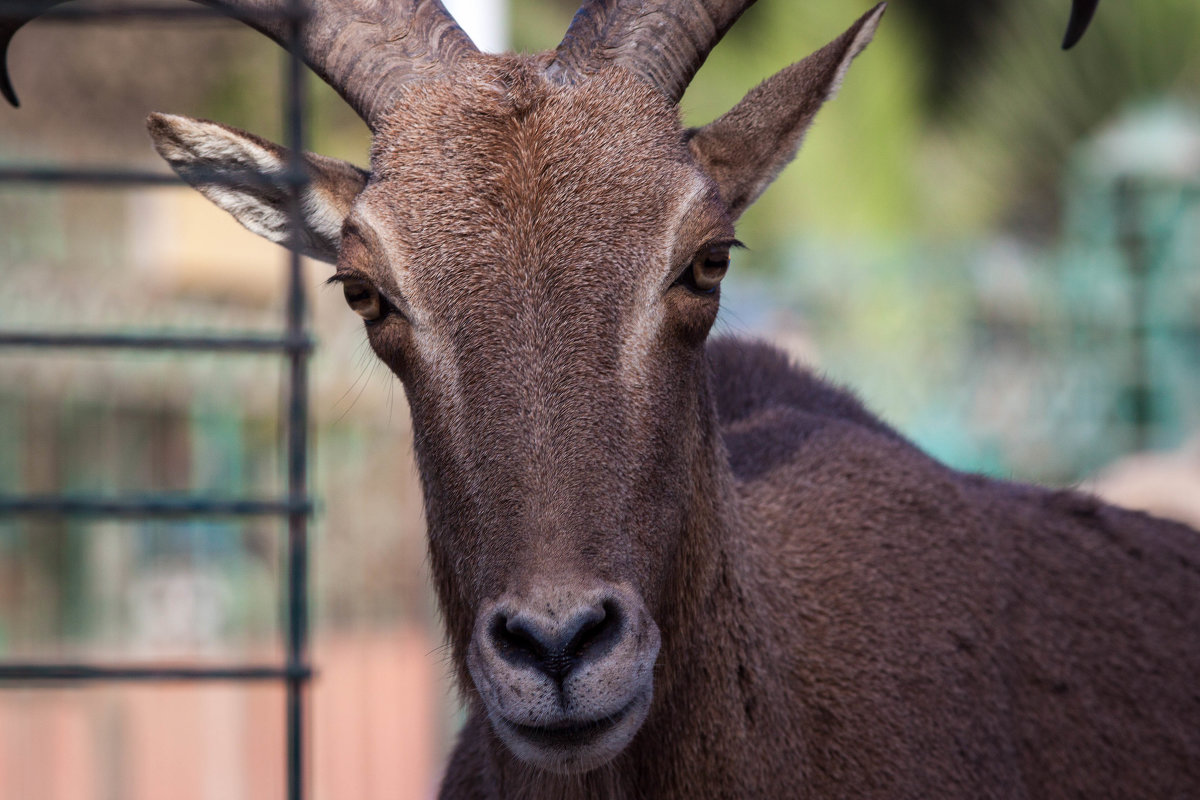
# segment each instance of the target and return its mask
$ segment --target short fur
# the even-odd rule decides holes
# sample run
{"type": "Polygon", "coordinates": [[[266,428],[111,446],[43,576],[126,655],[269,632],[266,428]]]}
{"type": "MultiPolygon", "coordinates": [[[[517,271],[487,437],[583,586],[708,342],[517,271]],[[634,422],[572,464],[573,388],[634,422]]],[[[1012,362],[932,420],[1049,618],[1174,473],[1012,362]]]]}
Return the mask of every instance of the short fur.
{"type": "MultiPolygon", "coordinates": [[[[375,134],[371,173],[310,155],[300,237],[288,236],[286,194],[257,182],[231,186],[247,166],[276,175],[289,160],[282,148],[228,127],[180,117],[152,116],[151,136],[175,169],[251,229],[331,261],[366,320],[370,345],[405,383],[423,487],[433,574],[468,718],[442,784],[444,798],[1179,798],[1200,796],[1200,535],[1182,526],[1110,507],[1082,494],[1003,483],[953,471],[928,458],[847,394],[798,369],[765,344],[708,340],[720,297],[688,276],[721,274],[737,217],[794,155],[811,121],[876,30],[883,7],[870,11],[832,44],[764,83],[726,116],[695,132],[682,130],[676,93],[749,0],[589,0],[560,51],[531,56],[471,56],[371,94],[354,84],[375,134]]],[[[462,54],[461,39],[436,0],[369,4],[385,29],[424,19],[462,54]]],[[[313,36],[310,59],[357,69],[358,56],[321,50],[313,36]]],[[[412,27],[404,48],[439,50],[412,27]]]]}
{"type": "Polygon", "coordinates": [[[376,285],[398,310],[367,325],[372,347],[405,383],[424,488],[433,574],[469,716],[441,789],[443,798],[1068,797],[1173,798],[1200,795],[1200,541],[1194,531],[1076,494],[1003,483],[954,472],[927,457],[847,395],[790,366],[780,354],[762,345],[706,341],[718,300],[671,283],[712,240],[728,241],[732,219],[787,158],[862,39],[862,21],[808,66],[791,70],[803,87],[768,84],[728,119],[750,118],[729,136],[686,135],[671,104],[635,76],[614,66],[570,86],[546,78],[546,57],[495,57],[444,80],[412,85],[377,133],[370,180],[355,200],[342,233],[337,276],[376,285]],[[499,658],[491,617],[500,606],[528,610],[619,584],[627,588],[622,641],[659,634],[662,646],[644,651],[630,644],[604,676],[565,698],[558,718],[543,676],[499,658]],[[621,684],[653,662],[652,695],[644,723],[591,759],[571,762],[572,746],[522,752],[503,728],[509,712],[556,725],[582,721],[651,688],[621,684]],[[742,131],[777,130],[774,151],[742,131]],[[807,112],[794,115],[779,98],[794,90],[807,112]]]}
{"type": "Polygon", "coordinates": [[[475,713],[448,768],[443,798],[560,797],[1189,798],[1200,789],[1200,534],[1183,526],[1109,506],[1088,495],[1001,482],[950,470],[929,458],[863,409],[854,397],[791,365],[781,353],[762,343],[717,339],[707,349],[720,433],[711,443],[731,490],[725,512],[706,522],[706,548],[679,578],[673,603],[692,612],[673,621],[678,633],[659,658],[655,709],[630,748],[604,771],[566,780],[532,772],[507,756],[475,713]]]}

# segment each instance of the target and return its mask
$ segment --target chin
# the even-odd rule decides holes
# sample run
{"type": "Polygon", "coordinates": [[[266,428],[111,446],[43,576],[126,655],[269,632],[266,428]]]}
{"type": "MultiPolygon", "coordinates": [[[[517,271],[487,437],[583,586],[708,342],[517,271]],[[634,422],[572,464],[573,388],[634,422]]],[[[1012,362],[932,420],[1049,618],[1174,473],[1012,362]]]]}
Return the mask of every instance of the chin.
{"type": "Polygon", "coordinates": [[[488,716],[494,731],[507,748],[521,761],[533,767],[560,775],[579,775],[601,767],[615,759],[633,739],[648,715],[653,691],[651,686],[646,686],[627,703],[615,711],[599,716],[564,717],[544,724],[529,725],[513,722],[488,709],[488,716]]]}

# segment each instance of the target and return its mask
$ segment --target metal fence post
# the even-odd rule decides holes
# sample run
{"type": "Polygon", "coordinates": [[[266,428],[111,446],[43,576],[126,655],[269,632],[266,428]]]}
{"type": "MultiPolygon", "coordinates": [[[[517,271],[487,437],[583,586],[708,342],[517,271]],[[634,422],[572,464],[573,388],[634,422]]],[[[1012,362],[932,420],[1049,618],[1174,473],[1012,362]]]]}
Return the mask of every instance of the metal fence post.
{"type": "MultiPolygon", "coordinates": [[[[287,520],[286,580],[283,601],[285,661],[282,665],[259,664],[206,667],[173,664],[133,665],[56,662],[0,662],[0,688],[25,688],[96,682],[184,681],[189,682],[283,682],[286,700],[286,792],[288,800],[302,800],[306,794],[305,692],[312,676],[308,650],[308,523],[314,506],[308,484],[309,423],[308,364],[313,345],[308,329],[302,263],[296,251],[289,251],[287,297],[283,332],[276,337],[256,334],[194,335],[184,333],[134,334],[104,331],[73,333],[0,330],[0,348],[50,348],[237,353],[278,353],[287,361],[287,388],[284,406],[287,491],[284,498],[242,498],[208,497],[186,494],[116,497],[57,495],[20,496],[0,495],[0,518],[35,515],[119,519],[276,516],[287,520]]],[[[247,179],[283,181],[291,194],[294,234],[298,235],[304,175],[302,155],[304,140],[304,68],[297,45],[307,10],[303,0],[289,0],[286,75],[283,101],[291,159],[283,178],[251,176],[247,179]]],[[[182,183],[174,176],[135,169],[0,165],[0,182],[38,185],[117,186],[174,186],[182,183]]],[[[66,8],[50,18],[64,22],[141,17],[157,19],[212,18],[221,14],[205,9],[148,6],[125,8],[66,8]]]]}

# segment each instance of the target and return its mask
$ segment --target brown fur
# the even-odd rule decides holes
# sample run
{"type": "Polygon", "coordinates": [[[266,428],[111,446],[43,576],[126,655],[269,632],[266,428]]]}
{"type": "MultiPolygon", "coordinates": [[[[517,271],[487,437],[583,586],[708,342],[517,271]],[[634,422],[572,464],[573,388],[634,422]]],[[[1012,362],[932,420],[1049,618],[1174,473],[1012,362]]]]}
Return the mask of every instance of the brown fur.
{"type": "MultiPolygon", "coordinates": [[[[336,279],[373,287],[394,308],[366,325],[371,346],[405,383],[424,491],[433,571],[459,683],[470,712],[441,789],[445,798],[857,798],[1186,797],[1200,795],[1200,538],[1187,528],[1104,505],[1085,495],[1007,484],[955,472],[929,459],[848,395],[797,369],[765,345],[707,340],[719,299],[675,280],[733,234],[732,221],[793,154],[809,122],[874,31],[878,8],[829,47],[766,83],[714,125],[686,134],[671,99],[619,64],[602,67],[571,84],[547,76],[554,55],[479,57],[453,73],[403,86],[396,106],[378,119],[370,179],[325,165],[314,173],[317,198],[357,195],[349,213],[316,202],[303,224],[346,216],[340,236],[309,236],[310,246],[338,264],[336,279]],[[605,597],[608,640],[565,657],[575,671],[551,685],[546,658],[525,652],[529,619],[553,632],[562,617],[597,607],[605,597]],[[586,759],[558,726],[600,722],[612,715],[625,726],[586,759]],[[551,745],[523,750],[508,724],[539,729],[551,745]],[[616,710],[645,700],[644,720],[616,710]]],[[[159,118],[156,137],[180,172],[231,169],[247,159],[279,164],[284,155],[234,131],[180,118],[159,118]]],[[[243,222],[275,217],[278,208],[238,204],[213,191],[243,222]]]]}
{"type": "Polygon", "coordinates": [[[475,712],[447,772],[443,797],[769,797],[990,798],[1043,797],[1186,798],[1200,790],[1200,603],[1200,538],[1186,527],[1104,505],[1088,495],[1009,484],[951,471],[928,458],[864,412],[855,399],[788,365],[782,355],[763,344],[718,340],[708,347],[722,436],[712,440],[714,483],[727,483],[726,509],[691,534],[706,539],[674,578],[675,632],[658,658],[655,708],[632,745],[613,765],[593,776],[563,780],[527,771],[498,747],[475,712]],[[754,479],[736,481],[728,464],[753,464],[767,439],[778,444],[754,479]]]}

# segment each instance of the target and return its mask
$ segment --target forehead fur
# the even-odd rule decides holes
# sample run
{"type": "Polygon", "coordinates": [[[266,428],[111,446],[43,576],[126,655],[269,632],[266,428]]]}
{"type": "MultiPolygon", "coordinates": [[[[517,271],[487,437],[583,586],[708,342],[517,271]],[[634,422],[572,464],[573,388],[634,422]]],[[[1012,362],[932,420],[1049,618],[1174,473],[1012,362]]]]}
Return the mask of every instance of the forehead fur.
{"type": "Polygon", "coordinates": [[[361,215],[389,242],[394,268],[419,272],[435,269],[442,277],[465,269],[481,273],[501,266],[525,275],[542,270],[580,268],[579,260],[621,252],[621,259],[607,258],[608,281],[625,265],[644,264],[650,248],[660,245],[683,194],[695,194],[697,182],[704,179],[688,153],[676,109],[654,89],[620,68],[607,69],[576,85],[561,86],[544,78],[544,57],[498,56],[456,73],[452,78],[413,85],[377,132],[372,154],[373,181],[360,200],[361,215]]]}

